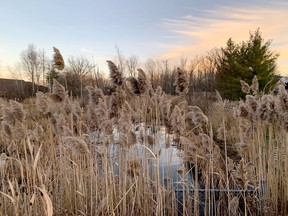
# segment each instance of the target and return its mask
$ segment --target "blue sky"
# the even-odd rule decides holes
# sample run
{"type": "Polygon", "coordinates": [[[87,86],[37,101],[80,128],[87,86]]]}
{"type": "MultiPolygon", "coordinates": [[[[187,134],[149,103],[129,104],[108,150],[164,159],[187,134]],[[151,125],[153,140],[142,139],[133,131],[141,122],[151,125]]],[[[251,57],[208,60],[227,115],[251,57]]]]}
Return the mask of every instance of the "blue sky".
{"type": "Polygon", "coordinates": [[[232,37],[237,43],[248,39],[250,30],[256,30],[259,26],[264,39],[273,39],[272,49],[280,53],[278,62],[280,74],[288,75],[288,3],[284,0],[242,0],[241,2],[232,0],[146,0],[139,1],[135,0],[110,1],[98,0],[57,0],[42,1],[30,0],[14,0],[8,1],[0,0],[0,76],[8,77],[7,68],[12,67],[19,59],[21,51],[26,49],[29,44],[33,43],[39,49],[44,49],[49,57],[53,55],[53,46],[57,47],[61,52],[64,58],[83,55],[89,58],[93,56],[94,60],[101,66],[103,71],[107,70],[105,60],[114,58],[116,53],[115,46],[119,48],[126,57],[136,54],[143,63],[147,58],[176,60],[185,57],[191,58],[196,55],[201,55],[215,47],[224,46],[228,38],[232,37]]]}

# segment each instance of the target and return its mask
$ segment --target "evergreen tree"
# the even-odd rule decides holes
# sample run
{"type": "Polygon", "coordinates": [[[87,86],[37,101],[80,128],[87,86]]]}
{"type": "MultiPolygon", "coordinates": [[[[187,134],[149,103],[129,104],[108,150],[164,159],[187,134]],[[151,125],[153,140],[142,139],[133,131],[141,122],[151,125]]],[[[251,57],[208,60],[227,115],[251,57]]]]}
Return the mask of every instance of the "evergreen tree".
{"type": "MultiPolygon", "coordinates": [[[[254,32],[250,32],[250,37],[248,41],[245,41],[239,44],[235,44],[235,43],[231,38],[228,40],[225,48],[221,48],[221,55],[218,55],[217,62],[216,88],[221,94],[225,98],[233,100],[238,100],[246,95],[241,91],[240,79],[246,81],[244,82],[250,83],[255,75],[256,75],[259,81],[259,90],[263,91],[266,85],[270,83],[273,84],[273,80],[272,79],[277,67],[276,61],[279,55],[276,53],[270,50],[271,40],[266,41],[262,38],[261,33],[259,29],[254,32]]],[[[269,85],[267,89],[265,90],[269,89],[269,85]]]]}
{"type": "Polygon", "coordinates": [[[59,74],[56,70],[52,69],[52,70],[48,72],[46,76],[46,80],[49,85],[50,90],[52,90],[53,85],[53,81],[54,79],[58,80],[59,76],[59,74]]]}

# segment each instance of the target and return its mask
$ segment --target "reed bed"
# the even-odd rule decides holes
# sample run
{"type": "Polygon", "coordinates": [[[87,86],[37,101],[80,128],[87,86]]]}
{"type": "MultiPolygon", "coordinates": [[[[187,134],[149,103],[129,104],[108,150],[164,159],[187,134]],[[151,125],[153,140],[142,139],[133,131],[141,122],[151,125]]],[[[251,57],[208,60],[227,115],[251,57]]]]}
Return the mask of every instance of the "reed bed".
{"type": "Polygon", "coordinates": [[[256,77],[251,86],[244,85],[247,95],[245,100],[238,102],[224,101],[218,93],[217,101],[210,104],[210,109],[205,113],[196,105],[189,105],[186,99],[187,85],[181,70],[176,70],[179,77],[176,81],[178,96],[166,95],[160,87],[153,91],[143,70],[139,70],[139,76],[133,80],[134,85],[127,85],[121,73],[113,62],[109,61],[110,76],[116,90],[111,96],[105,96],[100,88],[90,86],[86,88],[88,100],[84,102],[70,97],[64,87],[54,79],[53,93],[49,94],[37,93],[37,97],[23,103],[1,100],[0,172],[1,180],[0,215],[163,215],[288,215],[288,196],[287,133],[288,93],[282,88],[278,94],[261,95],[258,91],[256,77]],[[181,159],[180,167],[173,167],[173,156],[181,159]],[[167,163],[163,165],[163,157],[167,163]]]}

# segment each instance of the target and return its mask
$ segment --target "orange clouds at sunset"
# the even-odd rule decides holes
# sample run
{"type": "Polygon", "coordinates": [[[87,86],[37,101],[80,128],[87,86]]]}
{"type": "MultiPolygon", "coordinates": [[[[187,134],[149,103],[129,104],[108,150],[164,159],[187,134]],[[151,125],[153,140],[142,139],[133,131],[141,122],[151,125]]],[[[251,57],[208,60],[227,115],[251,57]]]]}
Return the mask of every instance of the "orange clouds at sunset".
{"type": "Polygon", "coordinates": [[[288,75],[288,30],[287,25],[288,15],[287,10],[279,5],[278,7],[269,8],[257,7],[243,8],[235,7],[220,7],[215,10],[207,10],[203,11],[203,16],[200,17],[191,15],[182,17],[178,19],[163,19],[162,24],[174,35],[180,37],[180,40],[175,41],[175,45],[161,44],[162,47],[166,48],[166,52],[164,52],[160,55],[158,57],[162,59],[169,59],[178,58],[182,56],[192,57],[196,55],[204,54],[208,51],[216,47],[224,47],[227,40],[231,37],[234,41],[238,43],[249,39],[249,31],[254,31],[259,27],[265,41],[272,39],[271,50],[278,52],[280,56],[277,62],[278,64],[278,72],[284,75],[288,75]]]}

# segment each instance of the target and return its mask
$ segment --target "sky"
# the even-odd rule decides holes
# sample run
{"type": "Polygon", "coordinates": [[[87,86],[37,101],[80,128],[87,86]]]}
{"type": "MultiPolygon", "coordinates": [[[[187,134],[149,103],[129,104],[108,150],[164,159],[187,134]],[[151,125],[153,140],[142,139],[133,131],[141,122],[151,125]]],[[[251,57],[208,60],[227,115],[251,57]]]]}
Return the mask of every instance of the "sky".
{"type": "Polygon", "coordinates": [[[53,57],[53,46],[57,47],[61,52],[64,58],[83,56],[91,59],[100,66],[101,71],[108,71],[106,60],[113,60],[116,55],[116,46],[126,58],[132,55],[138,56],[140,63],[145,61],[149,58],[161,60],[169,60],[174,62],[182,57],[191,59],[197,55],[204,55],[213,48],[225,47],[226,41],[230,38],[237,42],[249,40],[249,32],[259,28],[265,41],[272,39],[271,49],[280,54],[278,61],[278,73],[288,77],[288,1],[284,0],[164,0],[80,0],[24,0],[0,0],[0,77],[11,77],[8,68],[13,68],[20,59],[20,54],[31,43],[39,49],[44,49],[48,56],[53,57]]]}

